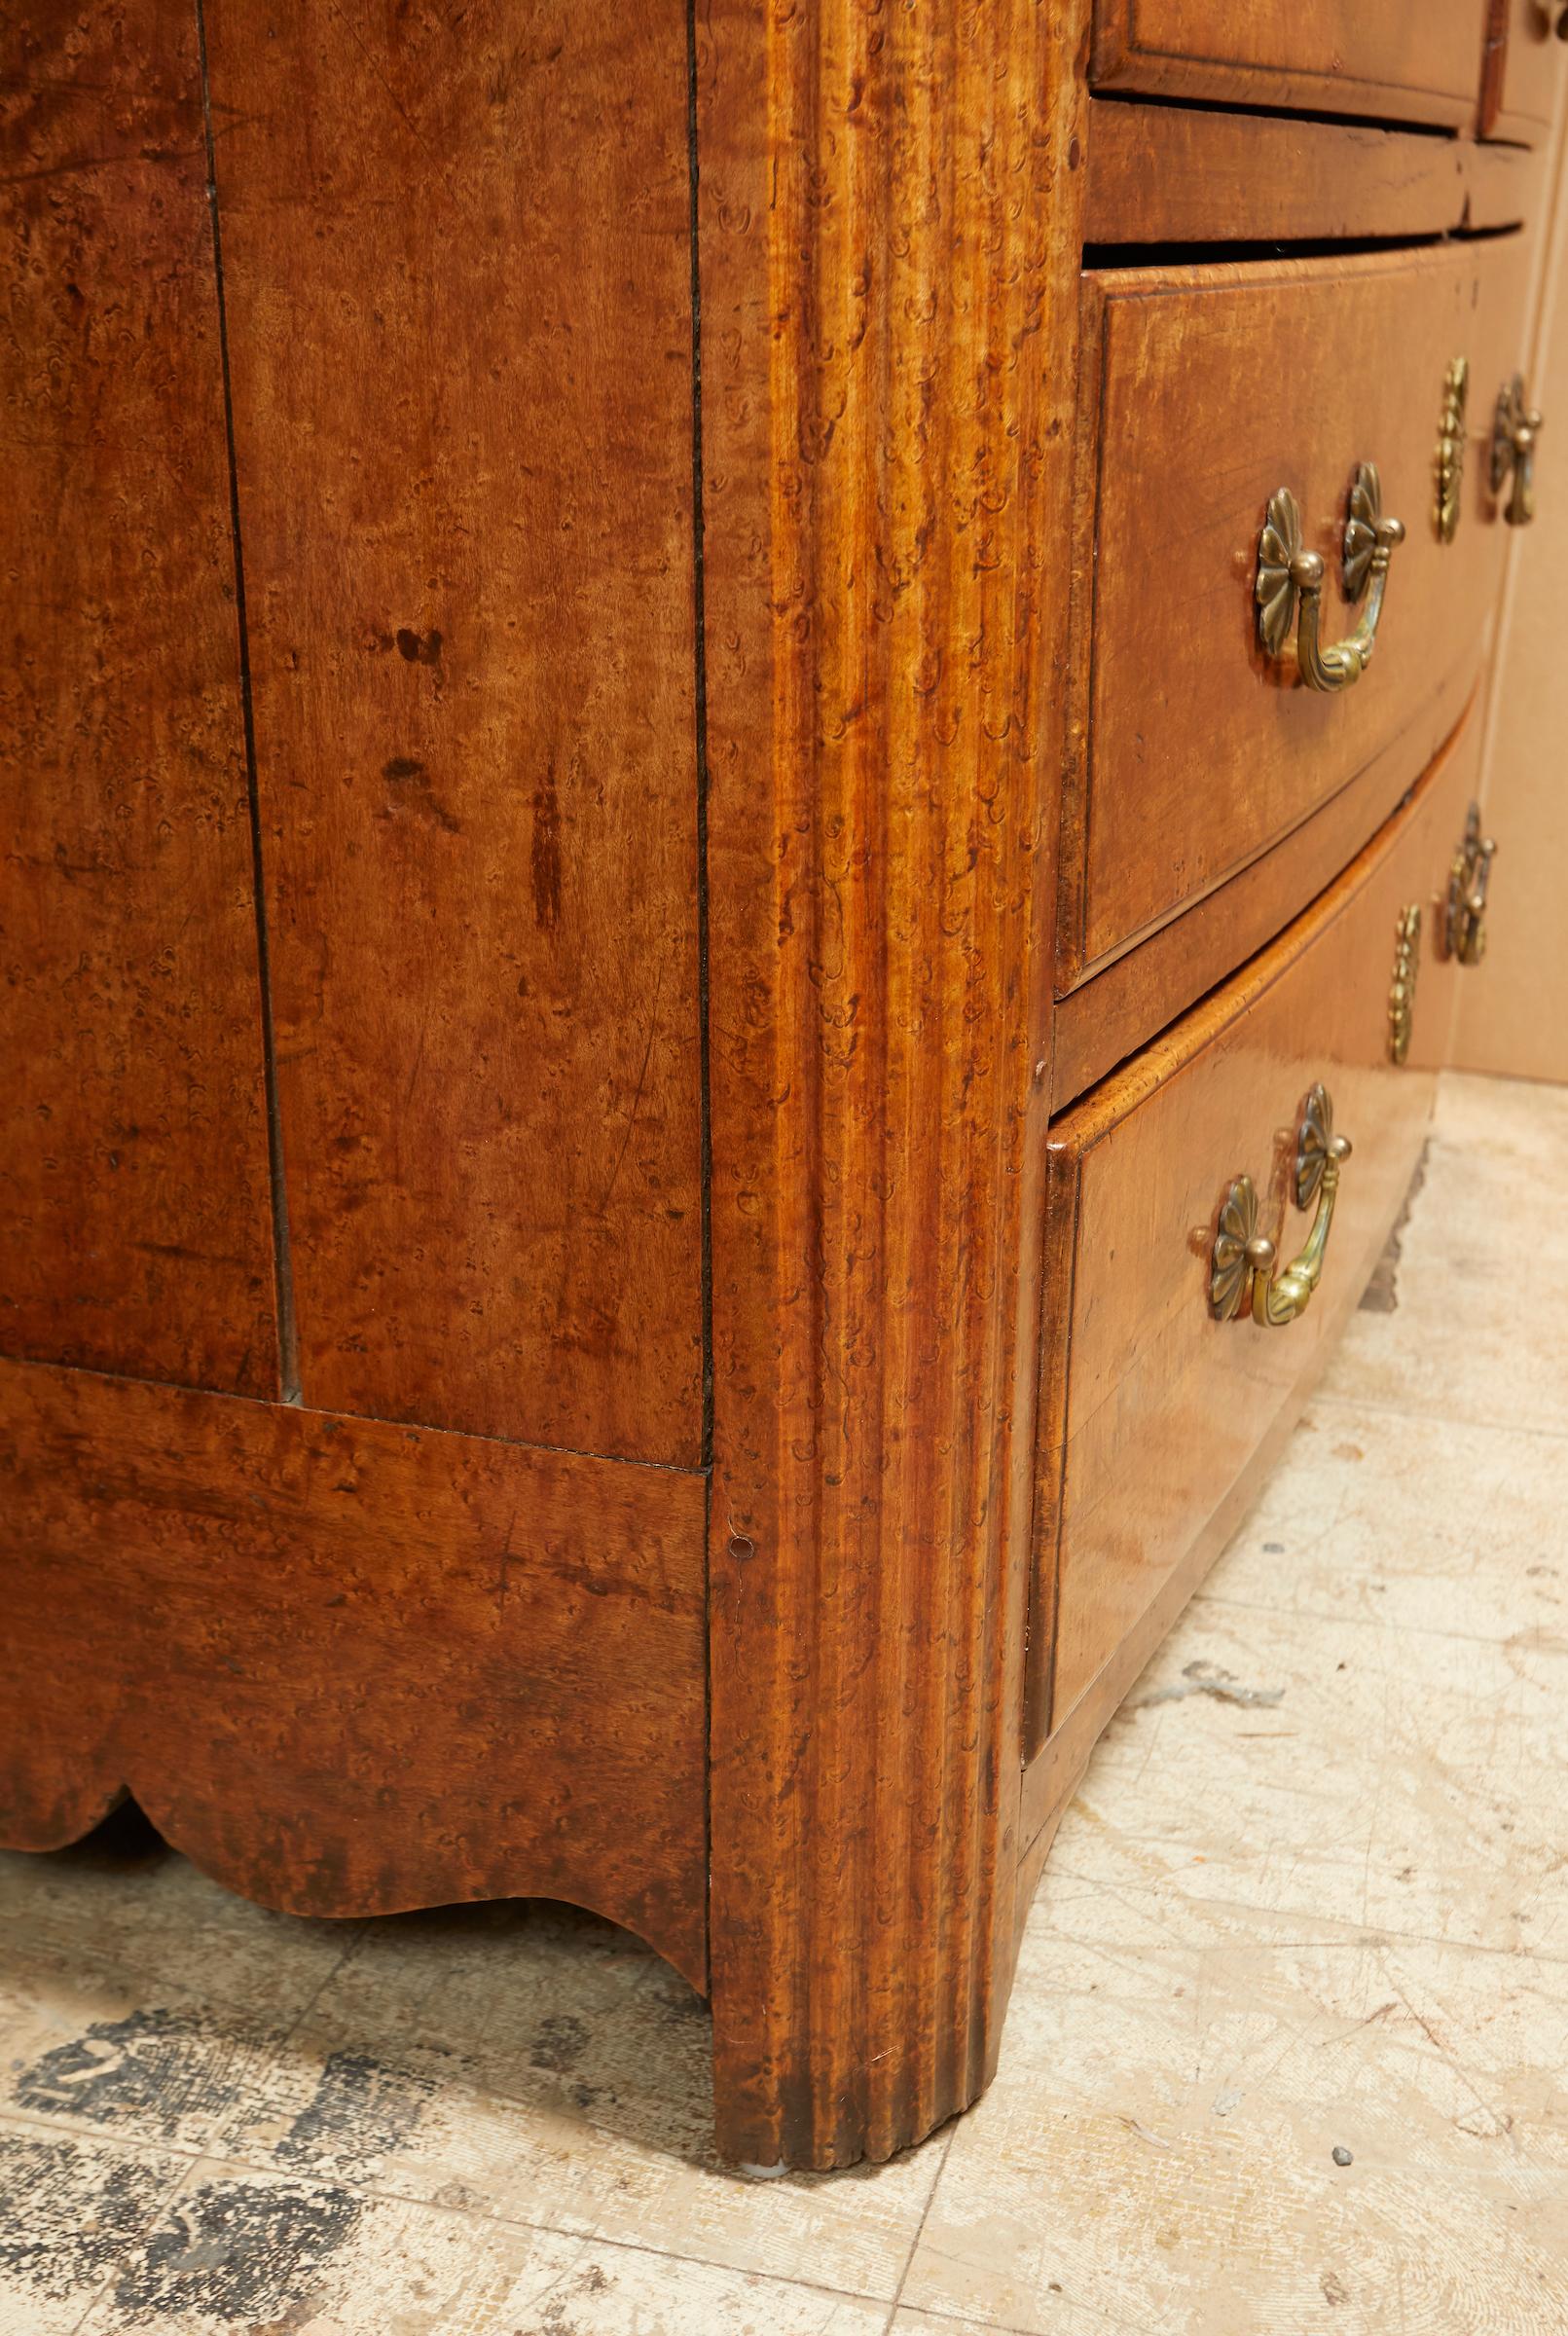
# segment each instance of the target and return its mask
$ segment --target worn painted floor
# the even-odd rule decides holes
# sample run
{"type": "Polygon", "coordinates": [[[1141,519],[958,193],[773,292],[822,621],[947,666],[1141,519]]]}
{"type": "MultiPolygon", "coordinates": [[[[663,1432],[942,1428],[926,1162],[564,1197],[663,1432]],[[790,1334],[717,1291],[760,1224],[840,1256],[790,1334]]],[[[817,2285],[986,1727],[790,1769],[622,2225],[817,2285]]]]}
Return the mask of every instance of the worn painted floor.
{"type": "Polygon", "coordinates": [[[1059,1839],[1030,1923],[997,2082],[980,2107],[920,2150],[880,2171],[753,2185],[710,2159],[705,2013],[681,1983],[637,1944],[585,1916],[523,1905],[333,1927],[270,1916],[225,1895],[128,1820],[55,1858],[0,1857],[0,2336],[169,2330],[185,2336],[978,2336],[979,2331],[1144,2336],[1534,2336],[1568,2327],[1568,1092],[1453,1078],[1381,1309],[1366,1307],[1265,1497],[1107,1735],[1059,1839]]]}

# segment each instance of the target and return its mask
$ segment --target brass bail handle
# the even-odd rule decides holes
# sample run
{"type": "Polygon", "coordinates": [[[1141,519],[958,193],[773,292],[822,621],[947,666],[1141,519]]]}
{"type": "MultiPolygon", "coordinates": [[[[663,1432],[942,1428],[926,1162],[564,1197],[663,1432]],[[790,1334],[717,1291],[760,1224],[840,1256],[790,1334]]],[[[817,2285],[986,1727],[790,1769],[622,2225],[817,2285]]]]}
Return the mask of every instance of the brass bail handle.
{"type": "Polygon", "coordinates": [[[1209,1285],[1209,1309],[1218,1321],[1233,1320],[1249,1313],[1256,1325],[1266,1328],[1285,1327],[1305,1312],[1322,1277],[1342,1168],[1352,1150],[1349,1140],[1333,1132],[1331,1099],[1321,1081],[1305,1097],[1297,1128],[1294,1195],[1296,1207],[1304,1211],[1316,1200],[1316,1215],[1304,1248],[1292,1263],[1276,1273],[1276,1243],[1258,1230],[1258,1198],[1251,1177],[1238,1176],[1227,1189],[1211,1251],[1209,1285]]]}
{"type": "Polygon", "coordinates": [[[1401,520],[1383,517],[1380,478],[1374,463],[1361,462],[1355,471],[1342,545],[1343,588],[1352,605],[1367,595],[1367,605],[1355,633],[1326,648],[1319,639],[1325,566],[1321,556],[1305,549],[1299,506],[1289,488],[1279,488],[1270,498],[1265,523],[1259,536],[1255,593],[1260,640],[1270,658],[1283,659],[1295,625],[1296,666],[1304,685],[1321,692],[1342,691],[1360,679],[1373,656],[1391,559],[1406,532],[1401,520]]]}
{"type": "Polygon", "coordinates": [[[1490,485],[1493,497],[1500,497],[1506,486],[1509,491],[1503,514],[1508,524],[1517,527],[1531,524],[1535,515],[1535,456],[1543,417],[1541,411],[1527,405],[1523,378],[1517,374],[1502,386],[1495,409],[1490,460],[1490,485]]]}
{"type": "Polygon", "coordinates": [[[1471,802],[1465,831],[1451,863],[1446,902],[1439,931],[1439,953],[1444,960],[1456,960],[1463,968],[1478,967],[1485,954],[1487,893],[1496,845],[1493,839],[1482,834],[1478,804],[1471,802]]]}

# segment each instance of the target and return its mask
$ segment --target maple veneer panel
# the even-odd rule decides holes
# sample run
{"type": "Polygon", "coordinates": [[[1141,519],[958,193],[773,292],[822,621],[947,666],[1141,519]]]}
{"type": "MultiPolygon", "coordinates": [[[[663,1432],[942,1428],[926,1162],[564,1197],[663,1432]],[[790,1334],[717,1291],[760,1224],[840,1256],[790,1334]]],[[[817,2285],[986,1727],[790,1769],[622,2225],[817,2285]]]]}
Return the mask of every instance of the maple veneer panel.
{"type": "Polygon", "coordinates": [[[1059,985],[1065,989],[1245,865],[1383,757],[1397,792],[1437,751],[1482,663],[1507,533],[1487,487],[1485,456],[1496,387],[1517,362],[1524,259],[1523,238],[1505,236],[1479,244],[1342,259],[1109,272],[1085,275],[1082,529],[1074,685],[1087,695],[1065,788],[1059,985]],[[1354,465],[1366,458],[1379,465],[1386,512],[1404,519],[1408,537],[1395,555],[1374,660],[1359,684],[1335,696],[1305,689],[1291,659],[1273,664],[1258,645],[1254,596],[1258,539],[1271,493],[1288,486],[1300,502],[1306,542],[1326,558],[1325,639],[1352,631],[1360,614],[1340,595],[1341,542],[1354,465]],[[1469,446],[1458,541],[1440,544],[1433,516],[1435,450],[1446,365],[1458,353],[1470,356],[1469,446]]]}
{"type": "Polygon", "coordinates": [[[620,13],[565,5],[469,8],[458,32],[436,16],[307,0],[281,14],[218,0],[207,15],[261,791],[270,878],[280,1086],[304,1394],[319,1405],[658,1461],[695,1462],[701,1451],[701,1244],[687,28],[678,0],[620,13]]]}
{"type": "Polygon", "coordinates": [[[1432,0],[1418,8],[1361,0],[1235,0],[1221,8],[1211,0],[1098,0],[1090,70],[1094,83],[1193,101],[1378,116],[1442,124],[1465,124],[1474,116],[1480,75],[1487,0],[1432,0]]]}
{"type": "Polygon", "coordinates": [[[1086,240],[1097,245],[1428,237],[1465,225],[1492,224],[1511,184],[1520,191],[1503,217],[1522,217],[1529,163],[1507,147],[1480,148],[1473,141],[1374,126],[1138,102],[1112,97],[1095,100],[1089,113],[1086,240]],[[1478,157],[1485,157],[1486,187],[1475,187],[1478,157]]]}
{"type": "Polygon", "coordinates": [[[1567,51],[1551,28],[1555,11],[1550,11],[1543,0],[1490,0],[1480,128],[1483,136],[1534,145],[1545,143],[1550,131],[1560,65],[1567,51]]]}
{"type": "Polygon", "coordinates": [[[752,2164],[843,2165],[915,2141],[980,2090],[995,2052],[1012,1954],[1021,1659],[1033,1475],[1034,1296],[1045,1128],[1051,832],[1065,709],[1059,681],[1068,560],[1084,100],[1078,11],[1028,0],[877,11],[854,0],[771,12],[741,0],[697,10],[711,878],[714,1434],[711,1557],[713,2012],[721,2148],[752,2164]]]}
{"type": "Polygon", "coordinates": [[[701,1477],[33,1366],[0,1365],[0,1483],[7,1625],[0,1648],[0,1837],[13,1847],[49,1848],[84,1834],[127,1786],[168,1840],[218,1878],[263,1903],[307,1916],[351,1916],[509,1894],[560,1896],[637,1929],[700,1986],[706,1969],[704,1483],[701,1477]]]}
{"type": "Polygon", "coordinates": [[[1060,1296],[1048,1315],[1040,1411],[1041,1465],[1032,1652],[1033,1744],[1072,1714],[1263,1446],[1276,1416],[1324,1357],[1340,1295],[1365,1281],[1416,1163],[1431,1107],[1435,1071],[1446,1059],[1457,970],[1437,958],[1438,906],[1477,775],[1479,740],[1469,725],[1417,795],[1314,907],[1229,983],[1052,1125],[1047,1223],[1060,1296]],[[1318,1079],[1331,1089],[1337,1130],[1352,1139],[1318,1300],[1286,1329],[1214,1321],[1207,1306],[1208,1257],[1219,1211],[1233,1177],[1251,1174],[1284,1263],[1301,1251],[1312,1218],[1285,1205],[1300,1100],[1318,1079]],[[1399,914],[1409,903],[1424,910],[1413,1042],[1404,1067],[1388,1059],[1388,1001],[1399,914]],[[1054,1613],[1053,1689],[1042,1676],[1054,1613]]]}
{"type": "Polygon", "coordinates": [[[277,1381],[262,1037],[222,396],[195,20],[143,0],[82,17],[39,3],[7,9],[0,116],[0,577],[5,611],[0,672],[0,986],[5,1076],[0,1087],[0,1348],[15,1353],[265,1395],[277,1381]]]}

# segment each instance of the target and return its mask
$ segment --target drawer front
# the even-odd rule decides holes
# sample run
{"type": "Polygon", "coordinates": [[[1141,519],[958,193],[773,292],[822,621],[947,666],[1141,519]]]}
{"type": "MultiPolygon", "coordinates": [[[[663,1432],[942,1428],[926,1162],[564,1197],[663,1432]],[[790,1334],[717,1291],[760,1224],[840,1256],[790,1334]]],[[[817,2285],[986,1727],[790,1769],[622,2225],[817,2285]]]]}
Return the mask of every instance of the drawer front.
{"type": "Polygon", "coordinates": [[[1036,1567],[1028,1740],[1034,1749],[1086,1693],[1253,1461],[1283,1406],[1314,1370],[1368,1275],[1404,1197],[1424,1139],[1437,1068],[1446,1056],[1457,981],[1485,978],[1439,955],[1440,910],[1477,773],[1477,725],[1470,723],[1401,812],[1319,901],[1232,981],[1055,1123],[1049,1145],[1047,1326],[1042,1351],[1036,1567]],[[1301,1317],[1282,1329],[1215,1318],[1208,1301],[1212,1242],[1232,1179],[1253,1179],[1261,1230],[1276,1239],[1282,1264],[1303,1250],[1314,1216],[1287,1202],[1301,1100],[1317,1080],[1329,1088],[1337,1128],[1355,1144],[1342,1175],[1320,1284],[1301,1317]],[[1422,907],[1412,1025],[1406,1061],[1391,1060],[1391,999],[1402,911],[1422,907]]]}
{"type": "Polygon", "coordinates": [[[1213,0],[1098,0],[1090,78],[1095,84],[1188,99],[1459,125],[1473,119],[1479,77],[1488,0],[1430,0],[1426,7],[1367,7],[1364,0],[1248,0],[1246,7],[1218,7],[1213,0]]]}
{"type": "Polygon", "coordinates": [[[1508,532],[1489,486],[1487,449],[1497,389],[1518,364],[1524,254],[1517,237],[1437,250],[1237,267],[1121,271],[1086,274],[1073,738],[1064,801],[1058,990],[1061,995],[1240,870],[1381,759],[1392,779],[1364,837],[1456,724],[1480,667],[1508,532]],[[1324,559],[1323,639],[1351,634],[1365,611],[1343,598],[1341,556],[1356,467],[1377,464],[1386,513],[1404,519],[1407,536],[1394,554],[1373,660],[1354,686],[1327,695],[1301,681],[1292,641],[1276,659],[1261,644],[1255,595],[1260,531],[1275,492],[1288,488],[1299,509],[1305,548],[1324,559]],[[1470,366],[1458,529],[1444,542],[1437,526],[1435,469],[1448,366],[1462,356],[1470,366]]]}
{"type": "Polygon", "coordinates": [[[1558,65],[1565,53],[1563,42],[1553,36],[1557,8],[1549,8],[1543,0],[1491,0],[1480,111],[1481,135],[1533,145],[1545,142],[1550,129],[1558,81],[1558,65]]]}

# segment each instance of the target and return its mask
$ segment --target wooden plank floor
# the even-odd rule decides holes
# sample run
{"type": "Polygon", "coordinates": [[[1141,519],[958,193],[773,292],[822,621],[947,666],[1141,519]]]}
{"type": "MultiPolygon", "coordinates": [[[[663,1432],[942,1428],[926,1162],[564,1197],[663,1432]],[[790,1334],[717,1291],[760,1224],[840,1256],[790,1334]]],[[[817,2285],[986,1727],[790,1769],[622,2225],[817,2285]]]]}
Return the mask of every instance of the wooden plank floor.
{"type": "Polygon", "coordinates": [[[1266,1495],[1111,1731],[1063,1827],[1029,1926],[996,2086],[971,2115],[887,2168],[756,2184],[717,2170],[708,2149],[707,2015],[678,1979],[630,1938],[563,1909],[505,1906],[340,1926],[269,1916],[226,1896],[128,1822],[58,1857],[0,1859],[0,2336],[1501,2336],[1564,2327],[1568,2279],[1568,1332],[1551,1299],[1568,1276],[1568,1089],[1447,1079],[1423,1182],[1388,1266],[1266,1495]]]}

